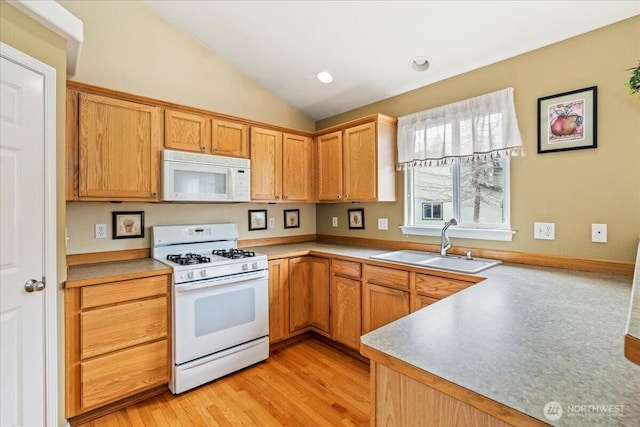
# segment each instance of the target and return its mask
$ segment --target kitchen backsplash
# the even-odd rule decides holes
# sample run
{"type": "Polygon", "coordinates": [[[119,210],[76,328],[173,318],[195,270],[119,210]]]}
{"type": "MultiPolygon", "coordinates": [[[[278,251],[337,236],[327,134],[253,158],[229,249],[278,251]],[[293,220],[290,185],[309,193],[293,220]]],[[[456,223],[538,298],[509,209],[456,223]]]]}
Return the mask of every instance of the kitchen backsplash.
{"type": "Polygon", "coordinates": [[[74,254],[146,248],[150,248],[150,227],[156,225],[188,224],[233,222],[238,224],[239,240],[312,234],[316,234],[316,206],[312,204],[266,204],[244,203],[221,204],[143,203],[74,202],[68,202],[66,206],[67,242],[66,254],[74,254]],[[144,238],[113,239],[112,212],[124,212],[144,212],[144,238]],[[272,229],[248,231],[248,210],[267,210],[267,219],[274,218],[275,225],[272,229]],[[284,210],[299,209],[299,228],[284,228],[284,210]],[[95,224],[106,224],[106,238],[95,238],[95,224]]]}

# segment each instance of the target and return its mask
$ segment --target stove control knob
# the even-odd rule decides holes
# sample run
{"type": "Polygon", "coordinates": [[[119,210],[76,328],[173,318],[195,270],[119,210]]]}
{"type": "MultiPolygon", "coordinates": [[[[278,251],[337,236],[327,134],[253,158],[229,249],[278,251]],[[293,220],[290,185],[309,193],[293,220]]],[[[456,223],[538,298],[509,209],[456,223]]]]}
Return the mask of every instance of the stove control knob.
{"type": "Polygon", "coordinates": [[[191,271],[187,273],[187,277],[190,279],[194,279],[195,276],[193,271],[191,271]]]}
{"type": "Polygon", "coordinates": [[[242,265],[242,269],[245,271],[249,270],[249,265],[250,264],[246,263],[242,265]]]}
{"type": "Polygon", "coordinates": [[[208,270],[204,269],[200,271],[200,276],[204,278],[205,277],[207,277],[207,271],[208,270]]]}
{"type": "Polygon", "coordinates": [[[257,262],[253,262],[252,264],[252,268],[254,269],[258,269],[258,264],[257,262]]]}

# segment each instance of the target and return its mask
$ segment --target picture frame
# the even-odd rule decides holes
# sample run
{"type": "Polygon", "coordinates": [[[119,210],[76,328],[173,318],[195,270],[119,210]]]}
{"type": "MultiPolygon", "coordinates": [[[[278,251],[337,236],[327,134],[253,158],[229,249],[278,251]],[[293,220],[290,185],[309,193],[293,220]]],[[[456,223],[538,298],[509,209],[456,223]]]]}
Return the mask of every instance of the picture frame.
{"type": "Polygon", "coordinates": [[[348,219],[349,229],[365,229],[365,225],[364,208],[358,208],[356,209],[348,209],[348,219]]]}
{"type": "Polygon", "coordinates": [[[538,154],[561,151],[597,148],[597,85],[580,89],[539,98],[537,111],[538,115],[538,154]]]}
{"type": "Polygon", "coordinates": [[[300,228],[299,209],[284,209],[284,229],[295,228],[300,228]]]}
{"type": "Polygon", "coordinates": [[[112,214],[112,238],[115,239],[140,238],[144,238],[144,211],[114,211],[112,214]]]}
{"type": "Polygon", "coordinates": [[[248,210],[248,222],[249,228],[248,226],[249,231],[262,230],[267,230],[267,209],[263,210],[248,210]]]}

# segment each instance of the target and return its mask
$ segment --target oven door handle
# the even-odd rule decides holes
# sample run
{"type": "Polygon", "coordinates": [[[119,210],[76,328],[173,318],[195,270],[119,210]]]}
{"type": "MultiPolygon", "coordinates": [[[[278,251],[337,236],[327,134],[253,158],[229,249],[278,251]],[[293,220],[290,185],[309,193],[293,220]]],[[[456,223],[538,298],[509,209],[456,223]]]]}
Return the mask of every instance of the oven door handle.
{"type": "Polygon", "coordinates": [[[266,279],[268,276],[268,270],[262,270],[254,272],[245,273],[238,275],[230,276],[221,278],[209,279],[199,282],[193,282],[173,285],[176,293],[180,293],[194,291],[207,288],[218,287],[259,279],[266,279]]]}

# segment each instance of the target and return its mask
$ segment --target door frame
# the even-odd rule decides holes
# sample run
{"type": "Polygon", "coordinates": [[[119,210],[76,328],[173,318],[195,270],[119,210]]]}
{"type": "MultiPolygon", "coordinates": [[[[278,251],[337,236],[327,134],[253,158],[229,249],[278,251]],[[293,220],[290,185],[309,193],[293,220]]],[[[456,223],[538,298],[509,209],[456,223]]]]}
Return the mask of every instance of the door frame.
{"type": "Polygon", "coordinates": [[[44,291],[45,375],[45,419],[46,425],[58,425],[58,350],[57,333],[58,329],[57,308],[58,279],[57,274],[57,250],[56,246],[57,226],[56,157],[57,142],[56,137],[56,69],[0,41],[0,56],[21,66],[42,75],[44,79],[44,196],[43,204],[44,218],[43,230],[44,250],[43,275],[47,286],[44,291]]]}

